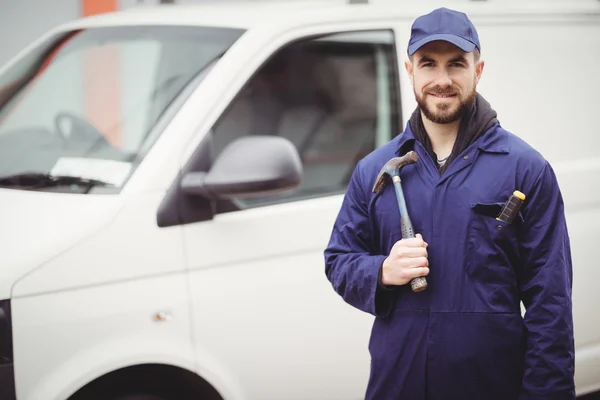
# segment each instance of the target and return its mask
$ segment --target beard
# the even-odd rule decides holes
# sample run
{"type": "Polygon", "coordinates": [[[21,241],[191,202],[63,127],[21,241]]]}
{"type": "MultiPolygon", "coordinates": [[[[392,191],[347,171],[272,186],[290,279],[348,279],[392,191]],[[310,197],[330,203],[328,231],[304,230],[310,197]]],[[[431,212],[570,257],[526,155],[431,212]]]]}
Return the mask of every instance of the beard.
{"type": "MultiPolygon", "coordinates": [[[[468,93],[465,97],[460,99],[460,104],[453,110],[451,104],[438,104],[433,107],[429,107],[426,102],[424,95],[418,95],[415,88],[413,88],[416,100],[419,108],[426,118],[432,122],[438,124],[449,124],[458,121],[468,114],[474,104],[476,97],[476,88],[474,85],[472,91],[468,93]]],[[[451,88],[443,89],[436,87],[431,90],[426,91],[429,93],[444,94],[456,94],[456,96],[461,96],[458,92],[451,88]]]]}

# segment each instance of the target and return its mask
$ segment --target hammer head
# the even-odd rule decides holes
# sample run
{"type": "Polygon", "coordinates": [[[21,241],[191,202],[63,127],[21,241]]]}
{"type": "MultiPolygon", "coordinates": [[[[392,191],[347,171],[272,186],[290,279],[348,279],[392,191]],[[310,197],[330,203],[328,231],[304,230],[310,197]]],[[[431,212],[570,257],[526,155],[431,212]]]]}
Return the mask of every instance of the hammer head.
{"type": "Polygon", "coordinates": [[[372,191],[374,193],[382,189],[385,185],[386,174],[391,177],[398,176],[401,169],[406,165],[416,163],[418,160],[418,155],[413,151],[408,151],[404,156],[400,157],[395,157],[389,160],[381,169],[377,177],[374,185],[372,191]]]}

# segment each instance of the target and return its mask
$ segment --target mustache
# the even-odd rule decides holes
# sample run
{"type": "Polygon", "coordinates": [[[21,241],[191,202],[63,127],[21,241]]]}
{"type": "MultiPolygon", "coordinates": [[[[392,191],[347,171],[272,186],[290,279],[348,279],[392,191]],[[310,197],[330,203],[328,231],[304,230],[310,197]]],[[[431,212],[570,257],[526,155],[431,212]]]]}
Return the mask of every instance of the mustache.
{"type": "Polygon", "coordinates": [[[425,91],[428,93],[445,95],[448,94],[459,94],[459,91],[454,88],[450,87],[451,88],[442,88],[438,86],[437,86],[425,91]]]}

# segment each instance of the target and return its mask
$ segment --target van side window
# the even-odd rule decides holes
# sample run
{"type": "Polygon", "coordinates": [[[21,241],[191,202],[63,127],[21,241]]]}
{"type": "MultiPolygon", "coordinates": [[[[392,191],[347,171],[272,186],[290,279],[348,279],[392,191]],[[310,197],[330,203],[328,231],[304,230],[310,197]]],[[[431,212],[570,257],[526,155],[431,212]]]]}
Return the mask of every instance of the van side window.
{"type": "MultiPolygon", "coordinates": [[[[297,189],[285,194],[236,201],[237,209],[325,196],[344,192],[357,162],[371,151],[389,140],[399,131],[400,111],[397,76],[398,69],[393,31],[366,31],[343,33],[294,42],[275,53],[253,76],[213,127],[214,156],[218,156],[225,146],[235,139],[248,135],[277,135],[287,138],[296,146],[303,162],[304,174],[303,181],[297,189]]],[[[232,208],[218,207],[224,211],[232,208]]]]}

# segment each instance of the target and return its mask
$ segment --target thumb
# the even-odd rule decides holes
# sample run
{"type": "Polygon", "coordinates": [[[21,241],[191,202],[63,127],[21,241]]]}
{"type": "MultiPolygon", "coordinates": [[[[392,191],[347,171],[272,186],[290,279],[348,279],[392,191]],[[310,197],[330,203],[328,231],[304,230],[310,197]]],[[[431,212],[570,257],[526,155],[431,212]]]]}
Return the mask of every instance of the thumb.
{"type": "Polygon", "coordinates": [[[416,238],[423,240],[424,244],[425,244],[425,248],[429,247],[428,246],[428,243],[425,242],[421,234],[418,233],[414,236],[416,236],[416,238]]]}

